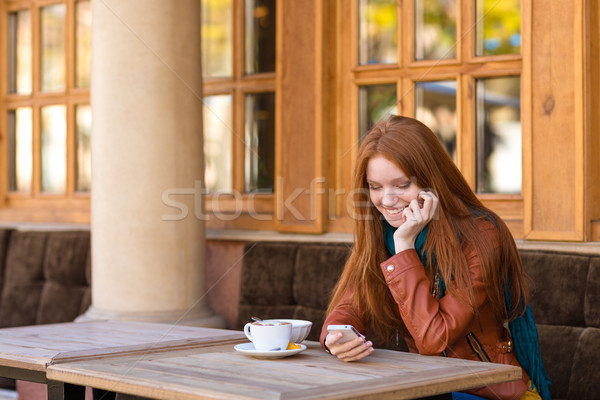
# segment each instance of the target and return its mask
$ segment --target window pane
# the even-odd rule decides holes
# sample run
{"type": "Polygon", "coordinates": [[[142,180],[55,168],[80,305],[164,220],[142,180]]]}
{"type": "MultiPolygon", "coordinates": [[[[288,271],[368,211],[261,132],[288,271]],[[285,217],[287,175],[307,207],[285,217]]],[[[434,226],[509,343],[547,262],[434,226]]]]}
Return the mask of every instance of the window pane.
{"type": "Polygon", "coordinates": [[[245,56],[246,62],[246,74],[262,73],[267,72],[275,72],[276,31],[276,4],[275,0],[246,0],[246,22],[245,26],[246,32],[245,38],[246,42],[245,56]]]}
{"type": "Polygon", "coordinates": [[[520,6],[520,0],[477,0],[477,23],[476,56],[482,56],[504,54],[520,54],[521,37],[520,30],[521,25],[520,6]]]}
{"type": "Polygon", "coordinates": [[[64,193],[66,188],[66,107],[62,105],[42,107],[41,113],[41,191],[51,193],[64,193]]]}
{"type": "Polygon", "coordinates": [[[457,6],[455,0],[415,0],[415,60],[447,59],[452,59],[456,58],[456,22],[457,6]]]}
{"type": "Polygon", "coordinates": [[[203,75],[208,78],[219,77],[228,77],[232,76],[232,40],[233,36],[232,21],[232,0],[201,0],[201,8],[202,21],[201,25],[202,51],[202,61],[203,75]]]}
{"type": "Polygon", "coordinates": [[[203,123],[205,166],[205,185],[208,190],[212,192],[229,192],[232,188],[232,114],[232,95],[219,95],[217,96],[208,96],[203,99],[204,104],[203,109],[203,123]]]}
{"type": "Polygon", "coordinates": [[[8,112],[8,146],[9,190],[20,192],[31,192],[32,174],[32,112],[31,108],[19,108],[8,112]]]}
{"type": "Polygon", "coordinates": [[[456,135],[457,129],[456,98],[457,84],[455,80],[450,81],[420,82],[416,83],[416,118],[428,126],[438,137],[448,153],[456,163],[456,135]]]}
{"type": "Polygon", "coordinates": [[[521,193],[521,132],[520,109],[520,77],[503,77],[495,78],[481,79],[477,81],[477,191],[481,193],[521,193]]]}
{"type": "Polygon", "coordinates": [[[31,24],[30,12],[26,10],[19,11],[10,13],[8,17],[8,89],[9,93],[28,94],[32,93],[32,57],[31,24]]]}
{"type": "Polygon", "coordinates": [[[372,85],[359,87],[359,133],[361,141],[375,123],[383,119],[390,114],[398,114],[397,103],[396,84],[386,84],[384,85],[372,85]]]}
{"type": "Polygon", "coordinates": [[[76,66],[76,70],[75,83],[77,88],[88,88],[90,84],[91,52],[91,10],[89,1],[78,1],[75,6],[76,22],[75,42],[76,46],[75,50],[76,54],[75,60],[76,66]]]}
{"type": "Polygon", "coordinates": [[[359,64],[390,64],[397,63],[397,31],[398,27],[397,14],[397,0],[359,0],[359,64]]]}
{"type": "Polygon", "coordinates": [[[90,141],[91,137],[91,124],[92,120],[91,109],[90,105],[78,105],[75,110],[76,114],[76,191],[83,192],[89,192],[91,188],[91,145],[90,141]]]}
{"type": "Polygon", "coordinates": [[[61,91],[65,89],[66,75],[65,48],[65,22],[66,6],[62,4],[48,6],[42,7],[40,12],[41,26],[41,91],[61,91]]]}
{"type": "Polygon", "coordinates": [[[246,94],[245,108],[245,192],[273,192],[274,188],[275,162],[275,97],[274,93],[246,94]]]}

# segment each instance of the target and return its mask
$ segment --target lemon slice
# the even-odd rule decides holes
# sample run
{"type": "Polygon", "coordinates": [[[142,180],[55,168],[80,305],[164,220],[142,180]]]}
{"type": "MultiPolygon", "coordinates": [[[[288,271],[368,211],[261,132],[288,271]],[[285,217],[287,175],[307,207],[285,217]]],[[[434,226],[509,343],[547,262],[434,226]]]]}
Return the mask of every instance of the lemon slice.
{"type": "Polygon", "coordinates": [[[300,349],[301,347],[301,345],[296,344],[290,341],[287,346],[286,350],[300,349]]]}

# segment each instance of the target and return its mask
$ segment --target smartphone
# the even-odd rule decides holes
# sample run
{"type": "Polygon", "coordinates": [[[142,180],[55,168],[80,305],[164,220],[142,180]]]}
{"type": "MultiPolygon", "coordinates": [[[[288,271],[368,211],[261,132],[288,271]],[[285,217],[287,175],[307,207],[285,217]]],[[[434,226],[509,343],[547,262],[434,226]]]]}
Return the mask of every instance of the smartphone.
{"type": "Polygon", "coordinates": [[[359,332],[351,325],[328,325],[327,330],[329,333],[338,332],[342,332],[344,336],[337,341],[338,345],[344,343],[359,337],[365,338],[366,337],[359,332]]]}

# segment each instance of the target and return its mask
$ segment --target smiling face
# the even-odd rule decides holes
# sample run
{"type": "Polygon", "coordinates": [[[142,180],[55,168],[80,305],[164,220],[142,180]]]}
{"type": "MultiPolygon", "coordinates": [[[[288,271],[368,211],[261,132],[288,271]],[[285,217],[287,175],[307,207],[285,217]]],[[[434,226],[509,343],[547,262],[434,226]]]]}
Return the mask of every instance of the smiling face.
{"type": "Polygon", "coordinates": [[[366,177],[371,201],[377,209],[393,227],[399,227],[404,221],[402,210],[413,200],[417,199],[422,189],[418,186],[395,164],[388,159],[380,155],[375,155],[369,159],[366,170],[366,177]]]}

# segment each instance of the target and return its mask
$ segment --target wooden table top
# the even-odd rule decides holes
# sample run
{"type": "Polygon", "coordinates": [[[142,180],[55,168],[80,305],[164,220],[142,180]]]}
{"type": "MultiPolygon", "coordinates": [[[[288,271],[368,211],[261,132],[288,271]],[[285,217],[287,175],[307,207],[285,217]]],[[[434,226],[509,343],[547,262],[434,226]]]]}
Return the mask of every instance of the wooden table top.
{"type": "Polygon", "coordinates": [[[86,322],[50,324],[0,329],[0,366],[4,372],[16,369],[45,372],[48,365],[56,363],[118,354],[123,355],[181,349],[200,346],[207,343],[238,343],[243,340],[247,340],[243,332],[229,330],[204,328],[167,324],[121,321],[92,321],[86,322]]]}
{"type": "Polygon", "coordinates": [[[114,357],[63,363],[50,366],[47,371],[48,379],[72,384],[89,386],[135,396],[162,399],[338,399],[354,398],[403,399],[428,396],[520,379],[522,369],[512,366],[439,357],[431,357],[408,353],[377,349],[372,355],[358,362],[346,363],[324,352],[317,342],[302,342],[309,347],[304,352],[280,359],[257,359],[236,351],[233,344],[211,345],[207,347],[160,353],[121,357],[114,357]]]}

